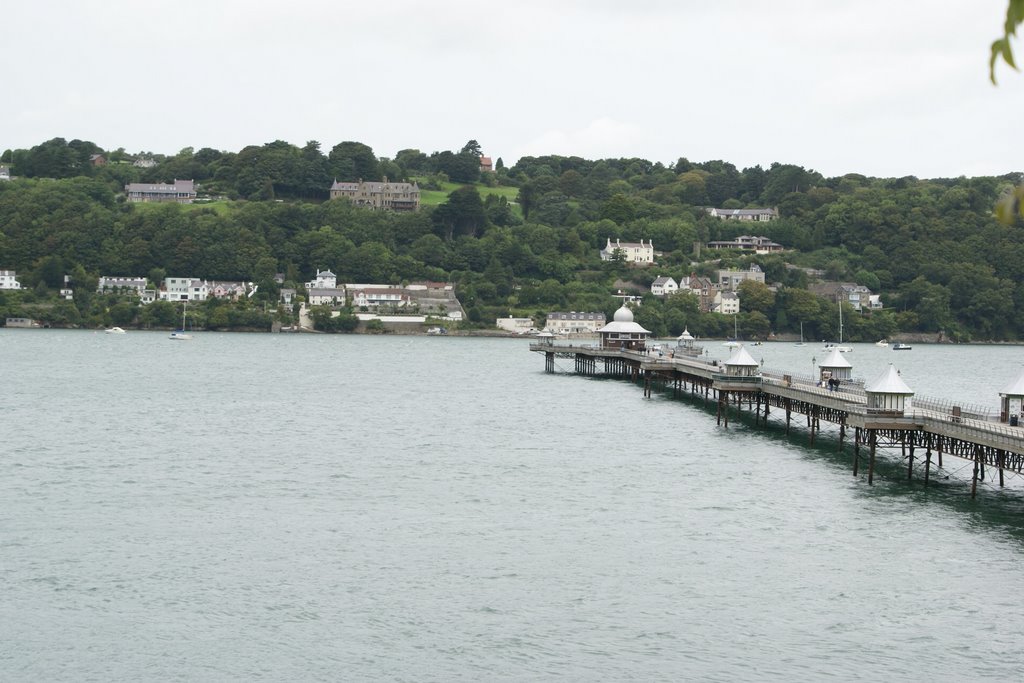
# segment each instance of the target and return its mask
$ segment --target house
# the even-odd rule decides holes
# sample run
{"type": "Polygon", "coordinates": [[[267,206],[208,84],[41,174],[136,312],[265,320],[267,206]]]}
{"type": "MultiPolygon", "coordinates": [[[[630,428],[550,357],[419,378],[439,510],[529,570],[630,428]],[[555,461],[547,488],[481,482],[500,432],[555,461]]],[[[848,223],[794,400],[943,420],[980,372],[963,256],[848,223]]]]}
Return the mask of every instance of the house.
{"type": "Polygon", "coordinates": [[[107,158],[102,154],[92,154],[89,158],[90,164],[95,167],[105,166],[107,163],[107,158]]]}
{"type": "Polygon", "coordinates": [[[288,305],[292,305],[296,294],[296,290],[291,288],[282,288],[280,291],[280,300],[282,304],[288,305]]]}
{"type": "Polygon", "coordinates": [[[147,280],[143,277],[139,277],[101,276],[98,280],[97,293],[103,294],[121,292],[133,292],[138,295],[141,296],[147,286],[147,280]]]}
{"type": "Polygon", "coordinates": [[[209,297],[208,284],[196,278],[186,277],[168,277],[163,281],[159,295],[161,301],[204,301],[209,297]]]}
{"type": "Polygon", "coordinates": [[[753,252],[759,254],[766,254],[784,251],[784,247],[780,244],[774,242],[764,236],[740,235],[733,240],[721,241],[712,241],[707,244],[708,248],[713,249],[737,249],[743,251],[753,252]]]}
{"type": "Polygon", "coordinates": [[[140,157],[133,161],[132,165],[137,168],[151,168],[156,167],[157,163],[153,158],[140,157]]]}
{"type": "Polygon", "coordinates": [[[654,259],[654,251],[652,241],[645,242],[642,240],[638,243],[621,242],[618,238],[613,245],[610,238],[608,238],[606,247],[600,251],[600,256],[603,261],[612,261],[617,253],[621,253],[623,261],[634,263],[653,263],[654,259]]]}
{"type": "Polygon", "coordinates": [[[73,289],[66,287],[59,290],[59,295],[62,299],[67,300],[73,300],[73,289]]]}
{"type": "Polygon", "coordinates": [[[197,196],[193,180],[175,180],[172,184],[162,183],[131,183],[125,186],[127,198],[129,202],[163,202],[187,204],[191,204],[197,196]]]}
{"type": "Polygon", "coordinates": [[[352,291],[352,306],[360,308],[377,308],[381,306],[404,307],[409,304],[410,298],[401,288],[391,287],[365,287],[352,291]]]}
{"type": "Polygon", "coordinates": [[[488,156],[480,156],[480,173],[490,173],[494,172],[494,170],[491,158],[488,156]]]}
{"type": "Polygon", "coordinates": [[[673,278],[665,276],[659,276],[652,282],[651,289],[651,293],[656,296],[667,296],[677,292],[679,287],[673,278]]]}
{"type": "Polygon", "coordinates": [[[13,270],[0,270],[0,290],[18,290],[23,288],[20,283],[16,278],[16,272],[13,270]]]}
{"type": "Polygon", "coordinates": [[[730,209],[716,208],[705,208],[706,212],[711,216],[721,220],[752,221],[763,222],[777,219],[779,214],[777,208],[730,209]]]}
{"type": "Polygon", "coordinates": [[[710,312],[713,307],[715,294],[718,292],[710,278],[697,276],[695,273],[688,277],[680,280],[679,292],[687,292],[692,294],[698,298],[700,311],[705,312],[710,312]]]}
{"type": "Polygon", "coordinates": [[[757,264],[751,264],[747,271],[743,271],[721,270],[717,271],[718,285],[719,289],[735,291],[740,283],[746,280],[749,280],[765,284],[765,274],[757,264]]]}
{"type": "Polygon", "coordinates": [[[546,329],[552,333],[561,334],[574,334],[593,333],[605,326],[606,320],[605,314],[601,312],[553,312],[548,314],[546,321],[546,329]]]}
{"type": "Polygon", "coordinates": [[[826,282],[813,284],[808,288],[812,293],[835,302],[844,301],[850,305],[853,309],[859,312],[881,308],[882,304],[878,295],[873,295],[870,290],[865,286],[847,282],[826,282]]]}
{"type": "Polygon", "coordinates": [[[310,306],[345,306],[347,299],[345,288],[329,287],[307,287],[307,293],[310,306]]]}
{"type": "Polygon", "coordinates": [[[740,300],[738,294],[732,291],[717,291],[714,296],[711,311],[727,315],[735,315],[739,313],[740,309],[740,300]]]}
{"type": "Polygon", "coordinates": [[[307,289],[333,289],[337,288],[337,279],[335,274],[328,270],[318,270],[315,279],[304,284],[307,289]]]}
{"type": "Polygon", "coordinates": [[[10,167],[4,164],[0,164],[0,181],[5,181],[11,179],[10,167]]]}
{"type": "Polygon", "coordinates": [[[236,300],[246,297],[249,293],[250,285],[243,282],[217,282],[215,281],[207,284],[209,297],[236,300]]]}
{"type": "Polygon", "coordinates": [[[420,191],[416,183],[391,183],[385,176],[382,182],[340,182],[335,180],[330,189],[330,199],[346,198],[355,205],[376,210],[401,211],[418,211],[420,201],[420,191]]]}
{"type": "Polygon", "coordinates": [[[496,326],[500,329],[518,334],[524,334],[535,330],[535,326],[532,318],[515,318],[510,315],[509,317],[496,319],[496,326]]]}

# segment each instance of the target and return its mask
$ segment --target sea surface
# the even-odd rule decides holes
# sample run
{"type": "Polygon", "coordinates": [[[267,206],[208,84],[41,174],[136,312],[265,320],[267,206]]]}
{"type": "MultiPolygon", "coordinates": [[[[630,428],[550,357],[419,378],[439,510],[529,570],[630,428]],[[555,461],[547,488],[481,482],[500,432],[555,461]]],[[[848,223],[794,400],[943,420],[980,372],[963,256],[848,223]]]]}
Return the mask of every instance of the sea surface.
{"type": "MultiPolygon", "coordinates": [[[[894,456],[881,461],[874,486],[852,475],[850,450],[840,455],[827,427],[814,449],[799,425],[788,438],[779,421],[758,429],[747,419],[716,427],[713,407],[659,393],[650,399],[628,381],[575,377],[568,359],[551,375],[525,339],[196,333],[192,342],[177,342],[156,331],[109,335],[80,331],[0,330],[0,680],[7,681],[621,681],[1020,681],[1024,665],[1024,486],[1013,476],[1003,491],[989,478],[971,501],[967,463],[949,457],[926,490],[894,456]]],[[[892,361],[915,392],[991,406],[1024,365],[1024,347],[915,346],[909,353],[854,344],[854,375],[870,378],[892,361]]],[[[822,348],[778,343],[748,349],[765,367],[809,374],[822,348]]],[[[725,359],[727,350],[712,342],[708,353],[725,359]]]]}

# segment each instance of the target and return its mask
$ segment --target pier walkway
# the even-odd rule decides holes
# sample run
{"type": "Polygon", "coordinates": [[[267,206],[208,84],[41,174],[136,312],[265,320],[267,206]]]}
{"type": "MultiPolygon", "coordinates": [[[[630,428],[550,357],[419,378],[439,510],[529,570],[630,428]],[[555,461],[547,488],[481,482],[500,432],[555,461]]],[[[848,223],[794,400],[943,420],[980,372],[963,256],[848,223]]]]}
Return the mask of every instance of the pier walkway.
{"type": "Polygon", "coordinates": [[[915,459],[923,449],[924,480],[927,485],[934,456],[941,468],[944,454],[974,462],[971,492],[974,497],[979,479],[985,480],[985,467],[997,468],[999,485],[1004,486],[1004,471],[1020,474],[1024,469],[1024,427],[1006,424],[984,408],[915,395],[908,408],[880,405],[861,382],[845,380],[832,389],[811,377],[755,367],[743,375],[723,363],[681,353],[677,349],[668,355],[646,350],[603,348],[593,344],[556,345],[548,341],[531,343],[530,350],[545,355],[546,372],[555,372],[557,358],[573,359],[576,374],[618,376],[643,385],[646,397],[656,388],[673,391],[674,396],[687,391],[717,404],[717,423],[728,428],[730,409],[753,411],[755,424],[766,423],[773,410],[784,412],[785,426],[789,434],[794,413],[805,417],[812,445],[823,421],[839,426],[839,450],[843,451],[848,430],[852,430],[853,474],[858,475],[861,447],[868,450],[868,483],[873,483],[876,447],[898,448],[907,463],[908,479],[913,477],[915,459]]]}

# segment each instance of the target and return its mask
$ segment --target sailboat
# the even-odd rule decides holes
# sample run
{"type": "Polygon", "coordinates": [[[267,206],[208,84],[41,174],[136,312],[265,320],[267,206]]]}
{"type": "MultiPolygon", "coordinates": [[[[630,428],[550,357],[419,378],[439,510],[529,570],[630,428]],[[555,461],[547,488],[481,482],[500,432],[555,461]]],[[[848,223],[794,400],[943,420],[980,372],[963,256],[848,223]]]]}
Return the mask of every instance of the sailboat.
{"type": "Polygon", "coordinates": [[[800,325],[800,340],[799,342],[794,345],[796,346],[805,346],[803,330],[803,323],[801,320],[800,325]]]}
{"type": "Polygon", "coordinates": [[[839,343],[837,344],[826,342],[824,347],[824,351],[830,351],[834,349],[838,349],[842,353],[852,352],[852,347],[842,345],[843,337],[842,301],[839,301],[839,343]]]}
{"type": "Polygon", "coordinates": [[[182,321],[181,328],[170,332],[169,338],[173,340],[191,340],[193,335],[186,333],[186,319],[187,299],[183,304],[182,321]]]}
{"type": "Polygon", "coordinates": [[[738,315],[734,314],[734,337],[731,339],[723,343],[723,346],[729,347],[731,348],[741,346],[741,344],[737,341],[738,337],[738,330],[737,319],[738,315]]]}

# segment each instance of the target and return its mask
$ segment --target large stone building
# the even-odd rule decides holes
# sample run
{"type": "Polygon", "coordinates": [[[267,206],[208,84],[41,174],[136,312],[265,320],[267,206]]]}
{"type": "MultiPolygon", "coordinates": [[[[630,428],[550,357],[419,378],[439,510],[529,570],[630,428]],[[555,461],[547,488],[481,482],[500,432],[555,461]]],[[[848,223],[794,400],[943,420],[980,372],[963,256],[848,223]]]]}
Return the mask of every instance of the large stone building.
{"type": "Polygon", "coordinates": [[[546,321],[546,329],[552,333],[561,334],[571,334],[594,333],[604,326],[606,321],[605,313],[600,312],[552,312],[548,314],[546,321]]]}
{"type": "Polygon", "coordinates": [[[361,181],[357,182],[340,182],[335,180],[330,190],[330,199],[345,198],[351,201],[354,205],[378,210],[399,211],[417,211],[420,203],[420,191],[416,183],[391,183],[385,177],[382,182],[361,181]]]}

